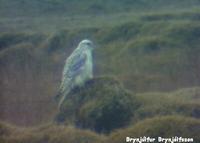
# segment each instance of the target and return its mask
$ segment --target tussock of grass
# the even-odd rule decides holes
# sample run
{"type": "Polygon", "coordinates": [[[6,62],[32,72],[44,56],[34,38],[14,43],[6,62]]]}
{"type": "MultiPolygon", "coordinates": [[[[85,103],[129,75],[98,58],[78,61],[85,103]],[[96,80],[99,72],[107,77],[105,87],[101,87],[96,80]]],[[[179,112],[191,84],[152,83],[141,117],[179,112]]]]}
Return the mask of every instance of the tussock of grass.
{"type": "Polygon", "coordinates": [[[133,119],[134,122],[143,119],[151,117],[167,115],[182,115],[199,119],[200,107],[199,100],[198,95],[199,97],[199,88],[197,87],[195,88],[191,88],[183,89],[175,91],[169,93],[161,92],[155,92],[149,93],[137,94],[138,99],[141,104],[140,108],[136,111],[135,112],[135,116],[133,119]]]}
{"type": "Polygon", "coordinates": [[[128,125],[133,115],[134,117],[134,112],[138,107],[140,103],[139,103],[135,97],[129,93],[122,87],[118,81],[110,77],[98,77],[88,81],[83,87],[79,88],[75,88],[66,99],[62,107],[61,111],[57,117],[57,122],[68,122],[70,121],[77,126],[83,128],[88,128],[94,130],[98,132],[104,132],[106,133],[112,131],[113,129],[123,127],[128,125]]]}
{"type": "Polygon", "coordinates": [[[35,46],[39,43],[44,39],[44,36],[39,34],[38,36],[38,34],[24,33],[16,32],[18,33],[8,33],[4,32],[6,33],[1,33],[0,36],[0,50],[4,49],[8,47],[12,47],[10,46],[15,45],[22,43],[27,43],[34,44],[35,46]]]}
{"type": "Polygon", "coordinates": [[[164,137],[168,137],[179,136],[183,137],[194,138],[194,143],[198,143],[200,140],[199,136],[200,128],[200,121],[196,119],[180,116],[164,116],[162,117],[157,117],[148,119],[141,121],[134,125],[130,126],[127,128],[120,129],[113,132],[107,136],[100,135],[90,131],[77,129],[73,127],[68,126],[55,125],[51,124],[38,127],[30,128],[20,128],[9,125],[1,122],[0,127],[0,142],[5,143],[28,143],[26,142],[33,143],[44,143],[42,142],[51,143],[77,143],[75,142],[84,143],[94,143],[92,142],[100,143],[107,142],[116,143],[120,143],[124,141],[127,136],[132,137],[141,137],[146,136],[155,137],[155,138],[159,136],[164,137]]]}
{"type": "Polygon", "coordinates": [[[75,129],[74,127],[59,126],[50,124],[51,125],[44,125],[40,127],[28,128],[22,128],[14,127],[10,125],[5,125],[5,123],[1,123],[0,126],[0,142],[5,143],[5,142],[10,143],[44,143],[42,142],[51,143],[78,143],[76,142],[83,143],[91,143],[95,142],[99,143],[103,141],[104,139],[104,137],[100,135],[98,135],[90,131],[84,130],[75,129]]]}
{"type": "Polygon", "coordinates": [[[179,116],[168,116],[164,117],[156,117],[151,119],[147,119],[143,121],[139,122],[135,125],[131,126],[130,127],[126,129],[122,129],[115,132],[111,134],[107,142],[114,143],[120,143],[124,141],[127,136],[132,137],[141,137],[145,136],[156,137],[162,136],[160,137],[168,137],[179,136],[191,138],[191,137],[194,138],[194,142],[197,143],[200,141],[199,133],[200,131],[200,121],[196,119],[183,117],[179,116]]]}

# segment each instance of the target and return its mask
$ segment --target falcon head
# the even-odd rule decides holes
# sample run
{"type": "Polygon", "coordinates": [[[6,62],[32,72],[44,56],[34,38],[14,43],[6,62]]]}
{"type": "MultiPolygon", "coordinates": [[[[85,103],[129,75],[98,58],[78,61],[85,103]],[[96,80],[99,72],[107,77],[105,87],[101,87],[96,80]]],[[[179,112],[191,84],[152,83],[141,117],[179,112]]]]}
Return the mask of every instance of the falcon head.
{"type": "Polygon", "coordinates": [[[86,49],[93,50],[94,48],[93,42],[87,39],[83,40],[80,42],[78,47],[80,47],[86,49]]]}

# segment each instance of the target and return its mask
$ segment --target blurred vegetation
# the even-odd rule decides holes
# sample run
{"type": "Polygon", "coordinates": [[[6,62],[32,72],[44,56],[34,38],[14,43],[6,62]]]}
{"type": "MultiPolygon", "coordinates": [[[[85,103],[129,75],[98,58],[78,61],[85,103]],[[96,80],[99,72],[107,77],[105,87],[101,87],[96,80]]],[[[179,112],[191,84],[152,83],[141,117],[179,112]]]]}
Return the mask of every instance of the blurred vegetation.
{"type": "Polygon", "coordinates": [[[199,0],[167,0],[169,1],[161,0],[152,1],[146,0],[122,0],[124,1],[116,0],[117,1],[109,0],[97,0],[93,1],[87,0],[81,1],[81,2],[77,0],[40,0],[30,1],[20,0],[16,1],[12,0],[1,0],[0,3],[0,15],[5,16],[13,17],[18,16],[31,16],[50,15],[48,14],[55,15],[70,15],[74,14],[79,15],[83,15],[87,14],[94,15],[111,13],[121,12],[119,13],[125,12],[129,12],[131,11],[136,12],[145,11],[143,12],[150,11],[160,11],[182,9],[190,7],[194,8],[198,6],[200,4],[199,0]],[[21,9],[16,9],[19,8],[21,9]]]}
{"type": "Polygon", "coordinates": [[[124,142],[126,136],[133,137],[141,137],[146,136],[153,137],[157,138],[158,136],[165,137],[170,137],[179,136],[187,138],[194,137],[194,143],[198,143],[200,140],[199,134],[200,130],[200,121],[196,119],[179,116],[167,116],[163,117],[158,117],[141,121],[136,124],[123,129],[118,130],[113,132],[109,135],[100,135],[90,131],[77,129],[73,127],[69,126],[53,125],[54,124],[44,125],[39,127],[29,128],[20,128],[6,124],[1,121],[0,128],[0,142],[3,143],[28,143],[26,142],[33,143],[44,143],[42,142],[51,143],[74,143],[78,142],[83,143],[94,143],[92,142],[101,143],[108,142],[115,143],[119,143],[124,142]]]}
{"type": "Polygon", "coordinates": [[[75,88],[72,92],[66,99],[64,103],[60,112],[57,117],[57,123],[64,122],[68,122],[70,121],[77,126],[83,128],[89,128],[98,132],[102,132],[106,133],[112,131],[113,129],[122,127],[127,126],[134,114],[134,112],[140,105],[136,98],[129,93],[121,86],[119,82],[118,82],[112,78],[108,77],[98,77],[100,78],[95,78],[87,82],[84,86],[79,88],[75,88]]]}
{"type": "Polygon", "coordinates": [[[142,93],[134,94],[124,89],[119,82],[110,77],[99,77],[89,81],[82,87],[78,87],[74,89],[66,99],[59,113],[56,118],[57,123],[72,124],[80,128],[88,128],[97,132],[109,133],[115,129],[128,126],[128,125],[137,123],[137,122],[145,119],[159,116],[178,115],[187,117],[200,118],[200,88],[198,87],[185,89],[167,93],[158,92],[154,92],[142,93]]]}
{"type": "Polygon", "coordinates": [[[181,137],[189,138],[192,137],[194,138],[194,142],[197,143],[200,141],[199,133],[200,131],[200,121],[192,118],[187,118],[179,116],[168,116],[164,117],[158,117],[150,119],[147,119],[143,121],[137,123],[137,124],[126,129],[123,129],[116,131],[110,135],[107,141],[107,142],[116,143],[120,143],[124,141],[126,136],[131,137],[144,137],[142,136],[151,137],[156,137],[154,138],[160,137],[164,137],[168,138],[176,136],[181,137]]]}
{"type": "Polygon", "coordinates": [[[42,124],[52,121],[56,117],[57,123],[62,123],[66,125],[50,125],[32,128],[20,128],[0,122],[0,142],[16,143],[31,142],[35,143],[44,142],[99,142],[103,141],[110,142],[121,142],[126,135],[137,136],[146,135],[155,136],[159,135],[168,136],[176,135],[194,137],[199,143],[200,93],[200,21],[200,0],[194,0],[123,0],[98,0],[92,1],[86,0],[82,1],[74,0],[37,0],[33,1],[19,0],[0,0],[0,115],[0,119],[20,125],[26,126],[42,124]],[[60,113],[58,113],[56,104],[53,100],[59,85],[65,60],[74,49],[79,41],[86,38],[92,39],[96,46],[94,53],[94,69],[95,79],[89,82],[83,87],[75,89],[67,99],[60,113]],[[93,132],[94,131],[111,134],[105,137],[93,132]],[[83,128],[81,130],[74,127],[83,128]]]}
{"type": "Polygon", "coordinates": [[[98,143],[102,142],[103,139],[104,141],[104,136],[98,135],[90,131],[86,130],[80,130],[70,126],[69,127],[63,126],[56,126],[52,124],[43,125],[38,127],[30,128],[20,128],[6,124],[2,122],[0,124],[0,143],[48,143],[78,143],[76,142],[83,143],[94,143],[94,142],[98,143]]]}

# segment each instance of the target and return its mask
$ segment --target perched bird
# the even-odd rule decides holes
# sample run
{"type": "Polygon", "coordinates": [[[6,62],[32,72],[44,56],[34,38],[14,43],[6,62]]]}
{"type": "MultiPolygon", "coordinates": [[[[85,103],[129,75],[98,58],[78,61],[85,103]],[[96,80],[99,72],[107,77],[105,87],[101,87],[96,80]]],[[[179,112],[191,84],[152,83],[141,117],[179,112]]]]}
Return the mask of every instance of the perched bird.
{"type": "Polygon", "coordinates": [[[81,41],[78,46],[66,60],[66,61],[63,72],[62,79],[58,94],[57,93],[56,99],[58,99],[58,108],[60,109],[61,106],[66,97],[73,88],[77,86],[81,86],[88,80],[92,78],[93,78],[93,61],[92,57],[93,43],[89,40],[86,39],[81,41]]]}

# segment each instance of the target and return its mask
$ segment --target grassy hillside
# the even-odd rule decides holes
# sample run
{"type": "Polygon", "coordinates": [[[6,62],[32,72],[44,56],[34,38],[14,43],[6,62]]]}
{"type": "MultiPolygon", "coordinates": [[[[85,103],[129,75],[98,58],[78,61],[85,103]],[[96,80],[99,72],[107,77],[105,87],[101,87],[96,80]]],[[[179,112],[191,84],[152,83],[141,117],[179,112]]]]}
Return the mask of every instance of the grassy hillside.
{"type": "MultiPolygon", "coordinates": [[[[168,116],[166,117],[159,117],[151,119],[148,119],[144,121],[140,122],[134,126],[127,128],[128,129],[119,130],[110,135],[109,140],[108,138],[107,142],[116,143],[120,143],[124,141],[126,136],[130,137],[134,137],[137,138],[145,136],[148,137],[156,137],[154,138],[161,137],[165,137],[167,138],[174,137],[174,135],[180,136],[188,138],[193,137],[195,143],[198,143],[200,139],[199,135],[200,127],[199,120],[195,120],[191,118],[184,118],[177,116],[168,116]]],[[[156,143],[158,143],[157,138],[155,142],[156,143]]]]}
{"type": "Polygon", "coordinates": [[[52,96],[56,94],[60,80],[65,59],[77,45],[80,40],[84,38],[89,38],[93,40],[97,46],[94,52],[95,75],[110,75],[114,76],[125,84],[125,87],[135,92],[162,91],[168,91],[180,88],[199,86],[200,77],[199,76],[200,63],[199,46],[200,28],[199,19],[200,11],[196,9],[191,10],[163,12],[159,13],[144,13],[138,15],[134,13],[118,14],[109,15],[105,17],[93,17],[89,16],[77,17],[71,21],[66,20],[61,16],[58,22],[56,17],[49,17],[25,19],[20,19],[14,22],[12,18],[6,21],[2,18],[0,41],[0,50],[1,94],[1,98],[8,103],[1,103],[2,115],[10,119],[14,116],[20,115],[18,123],[22,124],[27,123],[35,124],[42,120],[53,116],[55,112],[55,104],[52,100],[52,96]],[[26,110],[25,106],[29,105],[33,112],[26,110]],[[44,104],[48,106],[39,110],[44,104]],[[123,17],[123,21],[118,22],[121,17],[123,17]],[[32,118],[28,120],[26,115],[28,115],[32,118]]]}
{"type": "Polygon", "coordinates": [[[0,142],[3,143],[45,143],[43,142],[50,143],[78,143],[76,142],[83,143],[91,143],[95,142],[100,143],[104,138],[103,136],[99,135],[87,130],[82,130],[76,129],[73,127],[59,126],[51,124],[32,128],[21,128],[7,124],[1,122],[0,125],[0,142]]]}
{"type": "Polygon", "coordinates": [[[133,126],[123,129],[116,131],[109,135],[97,135],[97,134],[87,130],[82,130],[76,129],[72,127],[60,126],[51,124],[49,125],[44,125],[40,127],[30,128],[22,128],[16,127],[3,123],[0,124],[0,142],[3,143],[28,143],[26,142],[33,143],[44,143],[42,142],[51,143],[77,143],[75,142],[84,143],[104,143],[108,142],[115,143],[120,143],[125,140],[127,136],[134,137],[140,137],[145,136],[156,137],[160,136],[165,137],[171,137],[175,135],[183,137],[194,138],[194,143],[198,143],[200,140],[199,136],[200,128],[200,121],[192,118],[187,118],[179,116],[168,116],[166,117],[159,117],[142,121],[133,126]]]}
{"type": "Polygon", "coordinates": [[[167,0],[169,1],[161,0],[122,0],[124,1],[116,0],[97,0],[93,1],[87,0],[82,1],[74,0],[38,0],[32,1],[20,0],[16,1],[12,0],[1,0],[0,3],[0,15],[3,16],[15,17],[16,16],[36,16],[53,14],[54,15],[69,15],[74,14],[78,15],[87,14],[93,15],[98,14],[103,14],[120,12],[135,11],[133,12],[150,11],[171,10],[175,10],[180,8],[182,9],[186,8],[196,7],[200,4],[199,0],[167,0]]]}
{"type": "MultiPolygon", "coordinates": [[[[194,136],[198,143],[200,108],[200,78],[199,74],[200,68],[200,0],[125,0],[121,1],[107,0],[85,1],[71,0],[37,0],[33,1],[19,0],[0,0],[0,120],[25,126],[25,128],[15,127],[4,123],[0,123],[0,142],[12,143],[16,142],[23,143],[32,141],[33,143],[46,142],[62,142],[67,141],[71,143],[76,142],[120,142],[127,133],[137,136],[144,135],[163,135],[170,136],[176,134],[194,136]],[[91,89],[83,88],[83,93],[75,93],[75,98],[70,98],[66,104],[67,108],[63,109],[64,123],[70,126],[77,126],[77,120],[81,128],[85,128],[101,132],[110,132],[110,135],[102,136],[91,131],[65,126],[56,125],[52,123],[58,113],[56,104],[53,99],[57,92],[65,60],[77,46],[80,40],[90,38],[96,45],[94,52],[94,70],[95,80],[104,80],[94,84],[91,89]],[[128,118],[120,121],[116,117],[116,124],[110,127],[105,123],[110,123],[116,112],[127,113],[128,118]],[[115,77],[116,80],[100,78],[105,77],[115,77]],[[42,125],[50,121],[50,125],[42,125]],[[42,126],[26,128],[26,126],[42,126]],[[57,135],[58,131],[64,134],[57,135]],[[164,128],[169,125],[169,129],[164,128]],[[167,129],[163,132],[162,128],[167,129]],[[103,128],[98,130],[99,126],[103,128]],[[125,96],[120,96],[119,93],[125,96]]],[[[126,114],[120,114],[125,118],[126,114]]]]}

